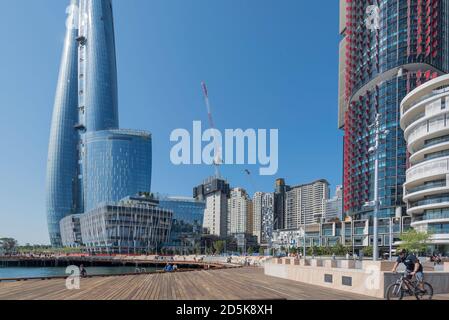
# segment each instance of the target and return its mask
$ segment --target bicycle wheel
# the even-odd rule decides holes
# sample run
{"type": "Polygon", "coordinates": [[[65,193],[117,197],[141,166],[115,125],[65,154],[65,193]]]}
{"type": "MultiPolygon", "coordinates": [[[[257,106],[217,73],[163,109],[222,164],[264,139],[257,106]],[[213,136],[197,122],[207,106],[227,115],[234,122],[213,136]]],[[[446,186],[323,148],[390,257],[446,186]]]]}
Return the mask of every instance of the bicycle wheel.
{"type": "Polygon", "coordinates": [[[422,292],[416,293],[416,296],[417,300],[431,300],[433,297],[433,288],[428,282],[424,283],[424,292],[422,292]]]}
{"type": "Polygon", "coordinates": [[[396,283],[391,285],[390,285],[387,290],[387,300],[402,300],[404,295],[404,293],[402,289],[400,284],[396,283]]]}

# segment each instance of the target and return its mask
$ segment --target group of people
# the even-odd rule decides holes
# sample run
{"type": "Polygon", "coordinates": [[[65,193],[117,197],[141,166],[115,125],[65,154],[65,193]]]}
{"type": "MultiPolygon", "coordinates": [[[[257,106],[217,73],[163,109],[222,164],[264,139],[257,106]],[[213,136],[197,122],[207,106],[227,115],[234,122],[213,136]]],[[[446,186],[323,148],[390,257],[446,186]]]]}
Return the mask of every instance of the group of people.
{"type": "Polygon", "coordinates": [[[431,256],[430,260],[435,264],[433,265],[440,265],[442,262],[442,256],[441,254],[437,254],[435,253],[431,256]]]}
{"type": "Polygon", "coordinates": [[[167,264],[164,268],[164,272],[174,272],[178,270],[178,266],[175,264],[171,264],[167,263],[167,264]]]}

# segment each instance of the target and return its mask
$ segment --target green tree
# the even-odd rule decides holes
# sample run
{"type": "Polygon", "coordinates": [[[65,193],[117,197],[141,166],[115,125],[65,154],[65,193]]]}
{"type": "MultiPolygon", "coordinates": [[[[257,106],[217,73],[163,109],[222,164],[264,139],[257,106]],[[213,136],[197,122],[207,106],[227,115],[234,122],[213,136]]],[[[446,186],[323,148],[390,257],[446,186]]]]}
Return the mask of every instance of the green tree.
{"type": "Polygon", "coordinates": [[[253,247],[249,247],[247,251],[247,254],[250,255],[254,254],[254,250],[253,247]]]}
{"type": "Polygon", "coordinates": [[[422,253],[426,251],[429,245],[431,234],[426,232],[420,232],[414,229],[411,229],[407,232],[402,234],[400,237],[401,242],[399,246],[399,250],[405,249],[410,252],[417,254],[422,253]]]}
{"type": "Polygon", "coordinates": [[[216,254],[222,254],[224,250],[225,244],[225,242],[220,240],[219,241],[215,241],[213,244],[214,249],[216,254]]]}
{"type": "Polygon", "coordinates": [[[263,248],[261,246],[259,249],[259,254],[260,256],[264,256],[265,253],[263,248]]]}
{"type": "Polygon", "coordinates": [[[350,249],[342,244],[341,243],[337,243],[331,248],[332,254],[334,254],[338,256],[343,256],[349,253],[350,249]]]}
{"type": "Polygon", "coordinates": [[[373,247],[371,246],[367,246],[369,247],[364,247],[363,250],[363,255],[366,257],[372,257],[373,255],[373,247]]]}
{"type": "Polygon", "coordinates": [[[1,238],[0,241],[0,247],[1,247],[8,253],[13,253],[16,249],[18,245],[18,241],[12,238],[1,238]]]}

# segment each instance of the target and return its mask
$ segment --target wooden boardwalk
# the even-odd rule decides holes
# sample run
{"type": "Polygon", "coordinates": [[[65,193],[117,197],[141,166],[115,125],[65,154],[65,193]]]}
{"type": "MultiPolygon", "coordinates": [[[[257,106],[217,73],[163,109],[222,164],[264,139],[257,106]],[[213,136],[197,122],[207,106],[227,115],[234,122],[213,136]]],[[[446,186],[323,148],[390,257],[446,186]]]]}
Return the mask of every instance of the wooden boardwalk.
{"type": "Polygon", "coordinates": [[[367,297],[291,281],[265,276],[262,269],[254,268],[240,268],[236,269],[230,269],[147,275],[136,275],[119,277],[95,278],[81,279],[81,290],[67,290],[65,286],[65,280],[61,279],[39,281],[35,280],[23,282],[16,282],[0,283],[0,300],[275,300],[279,299],[298,300],[345,300],[372,299],[367,297]]]}

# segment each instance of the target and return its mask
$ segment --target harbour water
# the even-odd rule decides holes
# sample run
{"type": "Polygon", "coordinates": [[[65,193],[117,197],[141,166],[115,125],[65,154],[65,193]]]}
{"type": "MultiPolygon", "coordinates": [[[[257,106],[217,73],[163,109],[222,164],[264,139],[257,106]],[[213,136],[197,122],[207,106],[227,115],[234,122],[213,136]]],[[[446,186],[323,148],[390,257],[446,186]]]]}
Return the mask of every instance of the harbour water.
{"type": "MultiPolygon", "coordinates": [[[[13,278],[45,277],[56,276],[61,276],[68,275],[65,267],[10,267],[4,268],[0,267],[0,279],[13,278]]],[[[106,274],[109,275],[129,273],[136,273],[136,267],[123,266],[125,267],[86,267],[88,275],[102,275],[106,274]]],[[[156,268],[152,268],[144,267],[145,271],[148,272],[156,271],[156,268]]]]}

